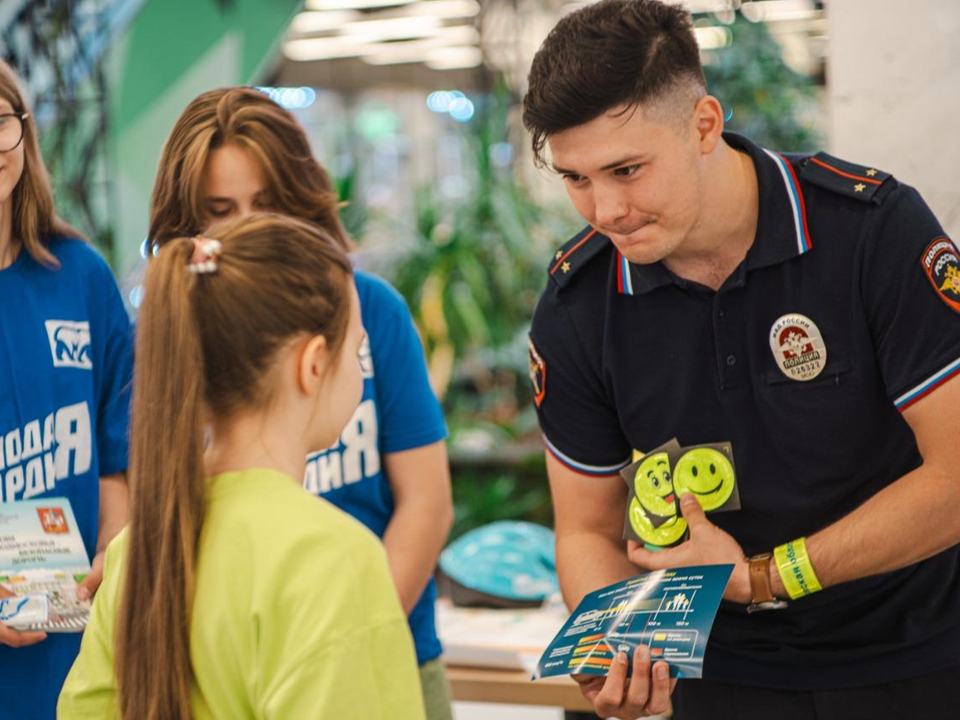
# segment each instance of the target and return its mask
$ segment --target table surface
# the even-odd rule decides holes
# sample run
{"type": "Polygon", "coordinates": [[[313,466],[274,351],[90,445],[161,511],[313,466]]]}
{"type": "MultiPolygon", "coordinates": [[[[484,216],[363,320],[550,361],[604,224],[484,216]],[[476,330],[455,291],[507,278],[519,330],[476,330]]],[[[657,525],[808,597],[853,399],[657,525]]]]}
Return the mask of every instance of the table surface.
{"type": "Polygon", "coordinates": [[[458,701],[480,702],[557,707],[569,710],[592,711],[592,705],[584,698],[575,682],[567,676],[555,677],[532,681],[529,673],[521,670],[507,670],[447,665],[446,670],[453,698],[458,701]]]}

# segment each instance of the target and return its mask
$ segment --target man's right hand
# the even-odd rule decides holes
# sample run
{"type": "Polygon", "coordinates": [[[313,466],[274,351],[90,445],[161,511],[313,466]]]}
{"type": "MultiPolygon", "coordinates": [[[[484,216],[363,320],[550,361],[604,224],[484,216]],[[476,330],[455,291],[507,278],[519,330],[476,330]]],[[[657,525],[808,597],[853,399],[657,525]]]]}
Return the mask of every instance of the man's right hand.
{"type": "Polygon", "coordinates": [[[593,703],[595,713],[602,718],[617,718],[621,720],[630,720],[666,713],[669,707],[669,697],[676,685],[676,679],[670,680],[668,664],[660,660],[651,667],[650,655],[648,646],[639,645],[634,653],[632,677],[627,678],[628,663],[626,653],[618,652],[606,677],[587,675],[572,675],[573,679],[578,683],[585,698],[593,703]]]}
{"type": "MultiPolygon", "coordinates": [[[[6,645],[12,647],[23,647],[41,642],[46,639],[47,634],[43,632],[21,632],[8,627],[0,622],[0,645],[6,645]]],[[[16,595],[0,584],[0,598],[13,597],[16,595]]]]}

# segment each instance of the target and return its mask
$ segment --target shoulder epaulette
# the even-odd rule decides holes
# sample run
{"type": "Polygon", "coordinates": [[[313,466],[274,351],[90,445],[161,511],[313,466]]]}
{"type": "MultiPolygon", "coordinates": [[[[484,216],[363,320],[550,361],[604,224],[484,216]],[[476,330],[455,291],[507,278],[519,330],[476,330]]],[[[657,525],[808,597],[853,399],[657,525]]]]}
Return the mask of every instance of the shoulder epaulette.
{"type": "Polygon", "coordinates": [[[814,184],[861,201],[880,203],[896,183],[890,174],[871,167],[858,165],[841,160],[821,151],[805,161],[801,173],[801,178],[814,184]]]}
{"type": "Polygon", "coordinates": [[[581,268],[592,258],[607,246],[607,238],[592,227],[588,226],[557,250],[550,264],[548,271],[552,279],[562,286],[581,268]]]}

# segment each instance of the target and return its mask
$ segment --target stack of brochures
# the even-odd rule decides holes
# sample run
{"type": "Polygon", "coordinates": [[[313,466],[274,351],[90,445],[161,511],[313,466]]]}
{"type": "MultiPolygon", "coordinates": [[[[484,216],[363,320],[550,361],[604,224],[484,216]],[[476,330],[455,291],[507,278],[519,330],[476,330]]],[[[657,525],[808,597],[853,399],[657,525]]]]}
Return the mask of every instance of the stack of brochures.
{"type": "Polygon", "coordinates": [[[81,632],[88,622],[90,609],[89,601],[77,599],[78,583],[90,572],[91,566],[69,501],[65,498],[44,498],[40,500],[0,504],[0,622],[19,630],[54,632],[81,632]]]}

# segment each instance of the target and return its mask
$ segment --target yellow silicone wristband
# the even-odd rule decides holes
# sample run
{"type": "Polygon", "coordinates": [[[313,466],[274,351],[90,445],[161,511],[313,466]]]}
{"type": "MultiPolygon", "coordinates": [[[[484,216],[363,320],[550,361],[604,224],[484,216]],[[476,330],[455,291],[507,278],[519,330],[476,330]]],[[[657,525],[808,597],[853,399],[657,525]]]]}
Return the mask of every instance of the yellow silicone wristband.
{"type": "Polygon", "coordinates": [[[791,599],[796,599],[822,590],[809,558],[805,545],[805,538],[802,537],[796,540],[786,543],[775,548],[774,555],[777,567],[783,584],[791,599]]]}

